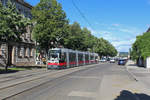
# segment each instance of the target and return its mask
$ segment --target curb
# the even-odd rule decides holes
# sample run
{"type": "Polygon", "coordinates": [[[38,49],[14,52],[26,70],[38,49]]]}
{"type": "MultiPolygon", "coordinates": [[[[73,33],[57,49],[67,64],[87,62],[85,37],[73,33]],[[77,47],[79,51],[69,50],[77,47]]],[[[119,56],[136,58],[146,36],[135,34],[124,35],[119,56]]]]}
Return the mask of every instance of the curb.
{"type": "Polygon", "coordinates": [[[139,81],[136,76],[129,71],[127,67],[126,66],[126,70],[135,81],[139,81]]]}
{"type": "MultiPolygon", "coordinates": [[[[136,76],[129,71],[127,67],[128,66],[126,62],[125,68],[126,70],[133,79],[137,82],[139,81],[136,76]]],[[[135,99],[136,100],[140,100],[140,98],[136,95],[134,95],[135,99]]]]}
{"type": "Polygon", "coordinates": [[[137,77],[128,70],[127,66],[128,66],[126,62],[125,68],[126,70],[130,75],[136,82],[139,81],[137,77]]]}

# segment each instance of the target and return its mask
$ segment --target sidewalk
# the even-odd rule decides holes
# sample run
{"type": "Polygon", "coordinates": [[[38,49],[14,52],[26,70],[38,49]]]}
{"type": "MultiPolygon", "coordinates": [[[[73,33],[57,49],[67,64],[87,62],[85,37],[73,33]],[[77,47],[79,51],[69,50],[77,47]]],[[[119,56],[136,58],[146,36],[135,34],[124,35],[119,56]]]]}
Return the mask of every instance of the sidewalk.
{"type": "Polygon", "coordinates": [[[147,71],[147,73],[150,69],[149,69],[142,67],[137,66],[135,62],[131,60],[129,60],[126,64],[126,68],[130,70],[134,70],[147,71]]]}
{"type": "Polygon", "coordinates": [[[136,62],[134,62],[130,60],[129,60],[126,65],[126,67],[130,74],[135,78],[137,78],[135,79],[141,82],[148,88],[150,88],[150,69],[141,67],[139,67],[134,63],[136,62]]]}
{"type": "Polygon", "coordinates": [[[136,76],[133,76],[132,77],[132,72],[130,72],[130,69],[134,69],[139,71],[140,70],[145,71],[143,72],[147,71],[146,72],[148,71],[142,68],[139,68],[133,64],[135,63],[131,61],[129,61],[126,66],[128,70],[124,69],[123,66],[116,66],[116,74],[109,75],[105,75],[103,78],[101,86],[100,93],[101,100],[150,100],[150,85],[148,86],[143,83],[144,82],[134,80],[134,78],[132,78],[136,76]],[[118,72],[120,69],[120,73],[123,68],[122,74],[117,74],[117,70],[118,72]],[[124,73],[126,74],[123,74],[124,73]]]}

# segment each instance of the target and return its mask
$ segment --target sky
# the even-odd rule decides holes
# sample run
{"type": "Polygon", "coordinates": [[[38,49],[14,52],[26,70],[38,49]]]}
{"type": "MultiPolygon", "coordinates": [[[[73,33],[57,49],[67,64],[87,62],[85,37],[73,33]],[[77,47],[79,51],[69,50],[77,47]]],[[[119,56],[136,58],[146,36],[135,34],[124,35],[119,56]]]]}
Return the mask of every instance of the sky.
{"type": "MultiPolygon", "coordinates": [[[[63,9],[66,13],[71,25],[74,21],[78,22],[81,26],[82,27],[87,27],[90,31],[91,29],[92,34],[97,37],[100,38],[102,37],[110,42],[115,46],[118,51],[123,52],[128,52],[132,45],[135,41],[137,35],[140,35],[147,31],[147,30],[150,26],[150,0],[73,0],[75,4],[86,18],[88,22],[84,19],[78,11],[73,4],[72,0],[57,0],[58,2],[62,4],[63,9]],[[91,25],[87,24],[89,22],[91,25]]],[[[26,1],[32,5],[35,6],[41,0],[24,0],[26,1]]]]}

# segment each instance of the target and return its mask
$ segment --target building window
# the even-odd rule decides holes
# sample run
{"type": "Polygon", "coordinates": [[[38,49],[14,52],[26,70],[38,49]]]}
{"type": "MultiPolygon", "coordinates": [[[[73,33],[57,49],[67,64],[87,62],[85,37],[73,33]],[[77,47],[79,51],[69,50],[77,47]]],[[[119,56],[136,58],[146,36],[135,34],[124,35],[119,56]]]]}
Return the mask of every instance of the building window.
{"type": "Polygon", "coordinates": [[[34,49],[32,48],[30,52],[30,56],[33,57],[34,57],[34,49]]]}
{"type": "Polygon", "coordinates": [[[26,57],[30,57],[30,49],[28,48],[24,48],[24,56],[26,57]]]}
{"type": "Polygon", "coordinates": [[[27,48],[24,48],[24,57],[27,57],[27,48]]]}
{"type": "Polygon", "coordinates": [[[28,57],[31,57],[31,48],[28,48],[28,57]]]}
{"type": "Polygon", "coordinates": [[[18,50],[18,57],[22,57],[22,49],[19,45],[18,50]]]}

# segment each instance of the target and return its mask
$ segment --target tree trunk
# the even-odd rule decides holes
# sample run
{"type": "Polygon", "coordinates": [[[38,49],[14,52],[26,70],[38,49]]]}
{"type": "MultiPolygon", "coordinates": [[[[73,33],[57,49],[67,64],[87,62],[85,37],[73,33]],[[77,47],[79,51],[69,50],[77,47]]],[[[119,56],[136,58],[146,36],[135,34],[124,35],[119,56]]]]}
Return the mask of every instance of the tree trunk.
{"type": "Polygon", "coordinates": [[[8,61],[5,67],[5,72],[8,72],[8,61]]]}

